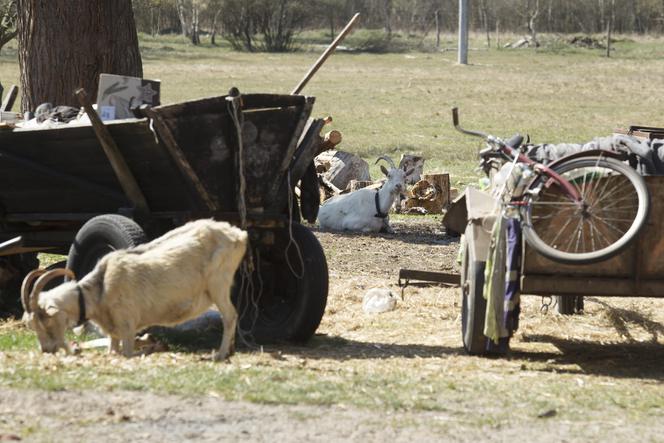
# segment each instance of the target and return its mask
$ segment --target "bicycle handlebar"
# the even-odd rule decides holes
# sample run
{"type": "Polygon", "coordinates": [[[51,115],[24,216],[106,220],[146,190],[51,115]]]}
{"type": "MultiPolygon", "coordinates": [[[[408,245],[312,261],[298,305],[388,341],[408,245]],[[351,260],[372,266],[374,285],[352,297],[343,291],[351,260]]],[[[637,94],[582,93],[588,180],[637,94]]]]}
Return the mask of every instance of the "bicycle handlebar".
{"type": "Polygon", "coordinates": [[[453,123],[455,128],[460,132],[465,134],[482,138],[487,139],[490,137],[489,135],[480,131],[467,130],[462,128],[459,124],[458,112],[458,108],[454,107],[452,110],[453,123]]]}

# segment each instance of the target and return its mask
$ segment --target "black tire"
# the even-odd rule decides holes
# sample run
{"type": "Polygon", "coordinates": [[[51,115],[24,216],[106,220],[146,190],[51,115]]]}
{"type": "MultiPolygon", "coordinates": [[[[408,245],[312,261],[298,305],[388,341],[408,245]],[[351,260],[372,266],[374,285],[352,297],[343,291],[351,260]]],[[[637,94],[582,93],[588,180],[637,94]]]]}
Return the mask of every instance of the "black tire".
{"type": "Polygon", "coordinates": [[[461,316],[463,346],[469,354],[476,355],[486,354],[487,339],[483,332],[485,323],[486,301],[483,296],[484,276],[486,262],[475,257],[474,245],[475,241],[472,226],[469,225],[465,232],[462,257],[461,278],[462,311],[461,316]]]}
{"type": "Polygon", "coordinates": [[[554,296],[554,300],[556,301],[557,308],[557,312],[562,315],[572,315],[580,313],[583,309],[583,296],[554,296]]]}
{"type": "Polygon", "coordinates": [[[284,341],[305,342],[314,334],[323,316],[328,296],[328,267],[323,249],[314,234],[308,228],[293,222],[292,229],[293,241],[298,245],[302,258],[301,262],[294,244],[288,246],[290,237],[288,229],[275,231],[275,241],[273,246],[252,251],[256,270],[251,277],[255,296],[245,293],[246,283],[242,285],[241,278],[236,278],[234,297],[240,318],[240,331],[247,333],[258,343],[264,343],[284,341]],[[291,265],[296,274],[291,271],[291,265]]]}
{"type": "Polygon", "coordinates": [[[115,214],[107,214],[92,218],[85,223],[78,232],[70,248],[67,260],[67,267],[73,271],[77,279],[80,279],[92,270],[100,259],[105,255],[115,250],[133,247],[145,242],[147,238],[142,228],[134,221],[126,217],[115,214]]]}
{"type": "Polygon", "coordinates": [[[525,199],[523,233],[528,243],[540,254],[554,261],[570,264],[588,264],[608,259],[621,251],[636,237],[646,220],[649,208],[649,197],[645,181],[636,171],[625,164],[612,158],[596,157],[582,157],[558,164],[552,168],[575,186],[584,199],[584,206],[580,207],[565,196],[557,185],[546,186],[547,177],[542,176],[534,181],[530,189],[542,188],[541,192],[525,199]]]}

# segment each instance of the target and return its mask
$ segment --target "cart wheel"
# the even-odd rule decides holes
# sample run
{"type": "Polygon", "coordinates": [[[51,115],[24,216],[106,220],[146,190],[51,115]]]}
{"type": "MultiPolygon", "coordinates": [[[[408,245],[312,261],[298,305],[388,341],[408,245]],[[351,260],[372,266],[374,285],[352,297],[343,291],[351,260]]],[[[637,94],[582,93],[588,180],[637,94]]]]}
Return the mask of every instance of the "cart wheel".
{"type": "Polygon", "coordinates": [[[299,255],[294,243],[289,246],[290,235],[287,228],[276,232],[274,245],[269,248],[260,248],[253,251],[255,268],[252,278],[254,292],[253,296],[243,290],[248,286],[237,279],[234,292],[235,301],[240,318],[240,328],[259,343],[281,341],[304,342],[312,336],[319,325],[325,309],[328,292],[328,271],[326,259],[322,247],[312,232],[308,228],[293,222],[292,229],[292,238],[299,248],[299,255]]]}
{"type": "Polygon", "coordinates": [[[142,228],[134,221],[126,217],[115,214],[107,214],[92,218],[85,223],[78,232],[70,248],[67,261],[67,267],[75,273],[77,279],[80,279],[92,270],[100,259],[105,255],[115,250],[133,247],[148,240],[142,228]]]}
{"type": "Polygon", "coordinates": [[[554,296],[555,300],[557,304],[557,312],[562,315],[572,315],[580,313],[583,309],[583,302],[584,304],[583,296],[554,296]]]}
{"type": "Polygon", "coordinates": [[[486,354],[487,337],[483,334],[485,321],[486,301],[483,296],[485,261],[480,261],[475,258],[473,229],[469,226],[466,230],[462,247],[463,251],[461,277],[462,311],[461,315],[462,325],[462,338],[464,347],[469,354],[477,355],[486,354]]]}

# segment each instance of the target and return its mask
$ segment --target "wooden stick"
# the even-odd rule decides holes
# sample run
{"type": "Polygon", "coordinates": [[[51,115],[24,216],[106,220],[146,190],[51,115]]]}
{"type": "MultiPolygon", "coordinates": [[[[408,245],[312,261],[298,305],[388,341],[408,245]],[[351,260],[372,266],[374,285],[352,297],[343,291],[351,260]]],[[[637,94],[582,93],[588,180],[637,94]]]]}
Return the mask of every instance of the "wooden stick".
{"type": "Polygon", "coordinates": [[[291,93],[291,95],[298,95],[326,60],[350,31],[359,18],[360,14],[356,13],[346,26],[324,52],[310,69],[308,73],[304,77],[291,93]]]}
{"type": "Polygon", "coordinates": [[[0,111],[5,112],[10,112],[14,104],[18,94],[18,88],[16,85],[12,85],[9,90],[2,103],[0,106],[0,111]]]}
{"type": "Polygon", "coordinates": [[[80,104],[84,109],[90,120],[93,129],[103,150],[108,158],[111,165],[123,190],[130,201],[141,215],[145,215],[149,213],[149,208],[146,200],[133,174],[107,128],[102,121],[90,102],[84,89],[82,88],[75,92],[80,104]]]}

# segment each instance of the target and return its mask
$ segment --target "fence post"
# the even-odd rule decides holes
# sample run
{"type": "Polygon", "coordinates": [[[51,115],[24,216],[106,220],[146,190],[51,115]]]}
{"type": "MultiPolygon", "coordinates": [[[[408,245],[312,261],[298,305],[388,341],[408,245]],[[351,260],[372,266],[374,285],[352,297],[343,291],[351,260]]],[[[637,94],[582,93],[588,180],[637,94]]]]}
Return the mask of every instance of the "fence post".
{"type": "Polygon", "coordinates": [[[468,64],[468,34],[469,0],[459,0],[459,32],[458,55],[458,63],[464,65],[468,64]]]}

